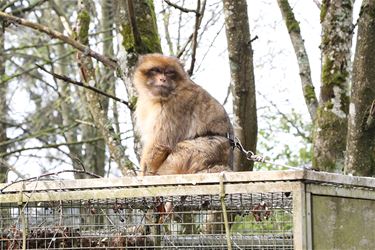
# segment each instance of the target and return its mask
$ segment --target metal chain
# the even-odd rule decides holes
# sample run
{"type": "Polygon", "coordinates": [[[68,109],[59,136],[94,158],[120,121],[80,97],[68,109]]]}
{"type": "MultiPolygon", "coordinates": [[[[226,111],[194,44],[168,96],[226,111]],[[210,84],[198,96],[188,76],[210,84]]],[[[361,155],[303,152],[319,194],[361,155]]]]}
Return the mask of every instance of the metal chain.
{"type": "Polygon", "coordinates": [[[241,142],[238,138],[228,134],[227,137],[228,138],[233,149],[237,148],[238,149],[246,156],[246,159],[252,161],[261,163],[265,163],[277,166],[295,170],[299,170],[306,169],[303,167],[294,167],[283,164],[281,164],[266,160],[266,157],[259,155],[256,154],[250,150],[246,150],[243,146],[241,142]]]}

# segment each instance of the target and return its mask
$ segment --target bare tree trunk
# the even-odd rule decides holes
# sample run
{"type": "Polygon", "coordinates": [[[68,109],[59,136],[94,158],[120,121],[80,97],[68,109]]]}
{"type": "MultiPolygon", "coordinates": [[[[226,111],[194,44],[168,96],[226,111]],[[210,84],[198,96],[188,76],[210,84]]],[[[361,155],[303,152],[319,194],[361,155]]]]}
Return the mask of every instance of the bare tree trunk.
{"type": "MultiPolygon", "coordinates": [[[[0,86],[0,143],[7,141],[7,115],[8,111],[7,100],[6,96],[8,91],[8,83],[2,83],[0,86]]],[[[5,64],[4,41],[4,34],[5,28],[2,27],[3,23],[0,17],[0,79],[5,79],[5,64]]],[[[0,159],[0,183],[5,183],[7,180],[7,176],[8,170],[5,163],[1,162],[7,159],[0,159]]],[[[6,153],[7,149],[7,145],[2,145],[0,148],[0,156],[2,153],[6,153]]],[[[3,2],[1,0],[0,5],[1,6],[3,2]]]]}
{"type": "Polygon", "coordinates": [[[322,38],[321,46],[322,54],[322,65],[321,88],[319,105],[314,123],[313,140],[314,148],[313,167],[324,171],[335,172],[342,172],[344,168],[344,153],[346,146],[347,124],[347,118],[349,102],[348,92],[350,65],[350,53],[352,37],[352,0],[323,0],[321,8],[322,38]]]}
{"type": "Polygon", "coordinates": [[[284,20],[286,24],[293,47],[297,58],[297,62],[299,67],[299,73],[300,77],[305,101],[312,121],[315,119],[316,112],[318,105],[318,103],[312,81],[311,74],[310,64],[306,50],[304,45],[304,41],[301,36],[299,22],[295,18],[293,11],[289,4],[288,0],[278,0],[279,7],[281,11],[284,20]]]}
{"type": "MultiPolygon", "coordinates": [[[[239,138],[245,148],[256,153],[257,133],[257,119],[256,104],[255,85],[253,69],[253,53],[251,45],[249,25],[247,10],[247,5],[245,0],[231,1],[233,0],[223,0],[224,8],[226,33],[228,46],[228,52],[230,64],[234,117],[233,121],[235,135],[239,138]]],[[[253,166],[253,162],[249,162],[243,154],[238,150],[234,152],[234,171],[245,171],[252,170],[253,166]]]]}
{"type": "Polygon", "coordinates": [[[353,81],[351,93],[351,101],[349,110],[348,135],[346,153],[347,155],[345,172],[349,174],[365,176],[375,176],[375,63],[375,21],[374,17],[375,9],[375,2],[372,0],[364,0],[362,4],[358,26],[358,36],[356,45],[356,49],[353,67],[353,81]]]}

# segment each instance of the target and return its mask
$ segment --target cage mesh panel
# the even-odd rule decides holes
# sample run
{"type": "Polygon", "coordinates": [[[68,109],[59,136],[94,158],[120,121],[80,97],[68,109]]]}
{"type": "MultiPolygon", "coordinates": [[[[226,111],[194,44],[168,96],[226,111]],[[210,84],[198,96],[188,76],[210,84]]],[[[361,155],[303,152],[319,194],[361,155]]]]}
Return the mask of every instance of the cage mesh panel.
{"type": "MultiPolygon", "coordinates": [[[[131,198],[110,200],[89,200],[27,203],[20,206],[16,204],[0,204],[0,220],[1,236],[0,249],[22,249],[23,231],[27,232],[26,249],[227,249],[221,203],[219,195],[192,195],[184,196],[131,198]]],[[[231,239],[233,249],[293,249],[292,228],[292,194],[281,193],[258,193],[225,195],[225,201],[229,220],[231,239]]]]}

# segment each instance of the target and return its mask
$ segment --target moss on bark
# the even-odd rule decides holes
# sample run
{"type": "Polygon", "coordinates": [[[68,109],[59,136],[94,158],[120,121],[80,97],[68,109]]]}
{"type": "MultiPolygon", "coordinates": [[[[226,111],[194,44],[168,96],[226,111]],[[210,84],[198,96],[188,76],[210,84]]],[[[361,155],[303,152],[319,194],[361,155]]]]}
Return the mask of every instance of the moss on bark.
{"type": "Polygon", "coordinates": [[[78,15],[78,18],[80,25],[81,28],[79,30],[78,37],[82,44],[88,44],[88,40],[89,34],[88,36],[89,30],[90,21],[91,19],[89,14],[86,10],[82,10],[78,15]]]}
{"type": "Polygon", "coordinates": [[[122,22],[120,32],[123,37],[123,42],[122,44],[128,53],[135,53],[140,54],[153,53],[157,52],[161,53],[161,49],[160,38],[158,34],[157,23],[155,14],[154,5],[152,0],[134,1],[134,8],[136,19],[136,23],[142,43],[139,45],[135,43],[134,34],[132,33],[132,29],[128,21],[122,22]]]}
{"type": "Polygon", "coordinates": [[[347,124],[347,118],[349,103],[348,93],[349,79],[350,53],[352,34],[352,4],[350,0],[323,0],[321,8],[322,38],[321,44],[322,56],[322,67],[321,82],[320,101],[314,125],[314,133],[313,137],[314,145],[314,153],[313,166],[318,169],[333,172],[342,172],[345,160],[344,154],[346,146],[347,124]]]}
{"type": "Polygon", "coordinates": [[[289,33],[294,32],[300,33],[300,27],[298,21],[296,21],[293,11],[288,2],[288,0],[281,0],[280,2],[280,6],[285,14],[286,13],[287,13],[286,18],[286,25],[289,33]]]}

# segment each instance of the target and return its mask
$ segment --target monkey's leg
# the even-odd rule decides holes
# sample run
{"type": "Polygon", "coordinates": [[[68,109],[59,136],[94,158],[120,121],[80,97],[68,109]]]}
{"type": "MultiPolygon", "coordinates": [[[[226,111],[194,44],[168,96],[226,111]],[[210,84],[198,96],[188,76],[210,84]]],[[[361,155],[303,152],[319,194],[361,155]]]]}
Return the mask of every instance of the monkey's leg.
{"type": "Polygon", "coordinates": [[[142,154],[141,160],[141,164],[143,175],[155,175],[159,168],[168,156],[172,150],[168,147],[163,145],[156,144],[158,145],[147,147],[146,146],[142,154]]]}
{"type": "Polygon", "coordinates": [[[232,151],[231,147],[227,138],[220,136],[207,136],[179,142],[159,168],[157,174],[161,175],[170,174],[187,174],[196,173],[230,171],[232,151]]]}

